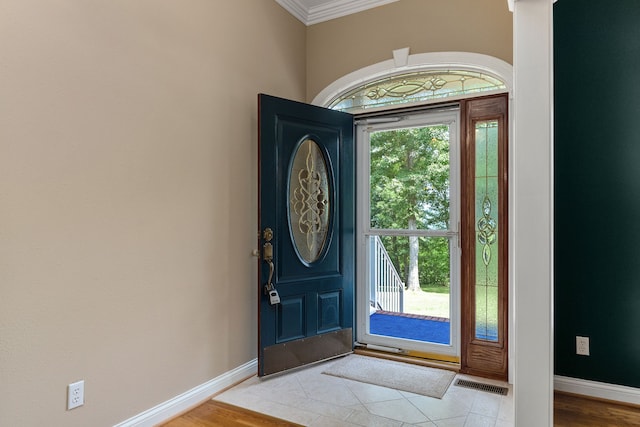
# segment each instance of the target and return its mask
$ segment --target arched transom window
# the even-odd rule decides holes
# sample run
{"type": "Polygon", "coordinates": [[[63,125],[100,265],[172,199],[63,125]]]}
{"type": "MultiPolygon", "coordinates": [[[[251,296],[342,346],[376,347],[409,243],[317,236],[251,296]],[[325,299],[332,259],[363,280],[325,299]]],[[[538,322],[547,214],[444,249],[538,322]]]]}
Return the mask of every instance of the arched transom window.
{"type": "Polygon", "coordinates": [[[403,104],[429,104],[499,93],[511,93],[513,86],[513,70],[511,65],[497,58],[481,54],[466,52],[435,52],[409,55],[409,48],[393,50],[393,59],[368,66],[343,76],[322,90],[314,99],[312,104],[356,114],[369,110],[384,110],[403,104]]]}
{"type": "Polygon", "coordinates": [[[458,99],[462,97],[476,96],[484,93],[503,92],[507,90],[506,84],[501,80],[486,73],[464,70],[449,70],[434,70],[406,73],[380,79],[364,84],[337,97],[328,104],[329,108],[349,112],[359,111],[372,108],[385,107],[408,103],[425,103],[439,101],[449,98],[458,99]]]}

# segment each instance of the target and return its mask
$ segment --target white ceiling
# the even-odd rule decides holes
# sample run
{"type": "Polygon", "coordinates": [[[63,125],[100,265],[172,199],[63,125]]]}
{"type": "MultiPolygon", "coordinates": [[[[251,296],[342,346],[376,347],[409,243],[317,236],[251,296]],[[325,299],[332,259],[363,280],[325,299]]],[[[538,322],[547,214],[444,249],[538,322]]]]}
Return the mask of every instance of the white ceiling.
{"type": "Polygon", "coordinates": [[[310,25],[355,13],[382,5],[394,2],[399,0],[274,0],[294,16],[306,25],[310,25]]]}

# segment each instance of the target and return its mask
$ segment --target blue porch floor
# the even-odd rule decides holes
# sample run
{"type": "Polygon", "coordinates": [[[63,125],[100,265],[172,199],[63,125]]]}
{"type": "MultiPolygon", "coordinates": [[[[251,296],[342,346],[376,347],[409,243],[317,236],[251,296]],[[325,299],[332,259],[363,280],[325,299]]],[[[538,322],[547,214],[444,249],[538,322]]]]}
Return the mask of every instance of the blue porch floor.
{"type": "Polygon", "coordinates": [[[375,312],[370,317],[370,333],[373,334],[442,344],[450,344],[450,324],[448,319],[441,319],[435,320],[422,316],[407,316],[400,313],[380,312],[375,312]]]}
{"type": "MultiPolygon", "coordinates": [[[[420,341],[450,345],[450,323],[448,319],[434,318],[424,316],[408,315],[400,313],[384,312],[374,312],[370,317],[370,333],[373,334],[420,341]]],[[[493,341],[497,339],[497,329],[489,327],[484,330],[477,329],[476,334],[477,338],[493,341]]]]}

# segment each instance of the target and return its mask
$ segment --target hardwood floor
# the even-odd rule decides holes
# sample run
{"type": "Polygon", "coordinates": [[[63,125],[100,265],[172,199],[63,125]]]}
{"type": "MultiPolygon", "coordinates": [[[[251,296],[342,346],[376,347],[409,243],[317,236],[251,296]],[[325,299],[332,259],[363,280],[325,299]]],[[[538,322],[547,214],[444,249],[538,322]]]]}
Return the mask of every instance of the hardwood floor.
{"type": "Polygon", "coordinates": [[[636,407],[616,404],[611,402],[588,399],[579,396],[556,392],[554,395],[554,426],[559,427],[609,427],[640,426],[640,407],[636,407]]]}
{"type": "MultiPolygon", "coordinates": [[[[554,393],[554,427],[615,427],[640,426],[640,407],[636,407],[616,404],[611,402],[599,401],[563,393],[554,393]]],[[[220,402],[210,400],[161,426],[166,427],[255,427],[262,426],[299,427],[300,425],[220,402]]]]}
{"type": "Polygon", "coordinates": [[[272,417],[220,402],[210,400],[182,415],[162,425],[164,427],[256,427],[261,426],[298,427],[301,425],[272,417]]]}

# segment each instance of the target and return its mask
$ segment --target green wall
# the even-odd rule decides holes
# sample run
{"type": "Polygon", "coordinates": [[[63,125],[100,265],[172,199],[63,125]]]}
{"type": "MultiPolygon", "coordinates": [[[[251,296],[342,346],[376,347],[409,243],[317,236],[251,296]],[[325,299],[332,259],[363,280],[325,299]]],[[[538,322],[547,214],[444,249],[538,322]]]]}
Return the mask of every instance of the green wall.
{"type": "Polygon", "coordinates": [[[565,376],[640,388],[640,0],[559,0],[554,7],[555,123],[555,374],[565,376]],[[575,355],[575,335],[590,336],[590,357],[575,355]]]}

